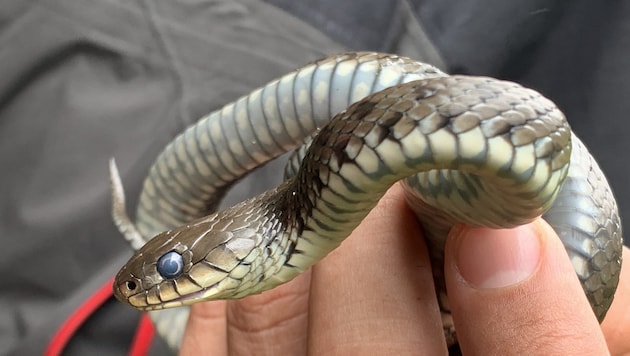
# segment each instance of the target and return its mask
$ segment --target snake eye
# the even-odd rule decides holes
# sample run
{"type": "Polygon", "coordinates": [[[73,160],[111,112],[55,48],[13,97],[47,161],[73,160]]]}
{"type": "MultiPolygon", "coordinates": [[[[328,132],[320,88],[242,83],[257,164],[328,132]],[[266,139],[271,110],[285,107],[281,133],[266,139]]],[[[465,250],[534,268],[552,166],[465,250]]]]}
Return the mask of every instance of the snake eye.
{"type": "Polygon", "coordinates": [[[171,251],[161,256],[158,260],[156,268],[158,272],[163,278],[168,279],[172,279],[176,278],[183,272],[184,264],[183,259],[181,255],[175,251],[171,251]]]}

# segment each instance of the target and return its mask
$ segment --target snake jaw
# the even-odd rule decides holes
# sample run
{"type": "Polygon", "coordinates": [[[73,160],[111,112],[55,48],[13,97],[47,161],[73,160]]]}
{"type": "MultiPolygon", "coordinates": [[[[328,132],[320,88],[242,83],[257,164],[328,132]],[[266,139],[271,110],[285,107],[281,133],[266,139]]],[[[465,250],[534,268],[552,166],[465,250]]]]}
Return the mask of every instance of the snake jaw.
{"type": "Polygon", "coordinates": [[[147,296],[149,292],[143,292],[135,294],[126,299],[121,300],[124,302],[126,302],[135,308],[142,311],[151,311],[184,306],[193,304],[201,300],[203,295],[205,291],[203,290],[198,291],[198,292],[178,297],[178,298],[156,304],[147,304],[148,302],[147,296]]]}
{"type": "Polygon", "coordinates": [[[173,299],[166,301],[162,301],[156,304],[147,304],[148,299],[147,296],[150,292],[146,292],[137,294],[133,297],[125,300],[131,305],[137,309],[144,311],[149,311],[173,308],[191,305],[203,301],[211,301],[221,299],[229,299],[229,297],[222,297],[221,293],[228,289],[224,285],[230,282],[226,280],[224,281],[218,282],[211,286],[191,293],[179,295],[173,299]]]}

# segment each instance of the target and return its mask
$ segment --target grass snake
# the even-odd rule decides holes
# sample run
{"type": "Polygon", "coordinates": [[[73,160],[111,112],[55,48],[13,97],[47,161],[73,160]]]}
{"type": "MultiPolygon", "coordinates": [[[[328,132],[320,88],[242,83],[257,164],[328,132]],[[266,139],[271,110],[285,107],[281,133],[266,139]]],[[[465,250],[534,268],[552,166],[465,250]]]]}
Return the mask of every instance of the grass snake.
{"type": "MultiPolygon", "coordinates": [[[[174,139],[157,158],[144,182],[134,224],[125,212],[123,191],[115,164],[111,163],[114,222],[137,251],[119,272],[113,285],[116,298],[139,309],[148,311],[188,305],[199,301],[240,298],[264,291],[290,280],[321,259],[345,239],[391,185],[401,180],[428,240],[440,303],[445,315],[449,312],[441,273],[444,237],[454,223],[501,228],[515,227],[544,214],[563,242],[596,316],[601,321],[612,301],[620,273],[622,241],[621,224],[613,194],[598,165],[572,131],[560,110],[541,94],[514,83],[483,77],[449,76],[432,66],[395,55],[366,52],[332,55],[298,69],[205,116],[174,139]],[[236,181],[264,163],[299,146],[287,167],[287,179],[277,187],[227,209],[216,212],[220,199],[236,181]]],[[[158,330],[175,349],[178,345],[188,311],[181,308],[151,312],[158,330]]],[[[452,325],[445,325],[445,333],[453,333],[452,325]]]]}

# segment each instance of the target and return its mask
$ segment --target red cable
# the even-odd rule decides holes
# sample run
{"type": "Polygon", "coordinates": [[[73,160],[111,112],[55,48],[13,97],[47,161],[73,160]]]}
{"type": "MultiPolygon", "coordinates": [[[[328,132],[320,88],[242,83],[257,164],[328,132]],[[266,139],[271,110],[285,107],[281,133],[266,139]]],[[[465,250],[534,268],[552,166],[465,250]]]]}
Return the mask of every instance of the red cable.
{"type": "Polygon", "coordinates": [[[78,328],[84,323],[86,319],[106,301],[112,296],[113,292],[112,290],[113,278],[109,280],[72,313],[60,327],[56,333],[52,338],[44,354],[46,356],[59,356],[67,344],[78,328]]]}
{"type": "MultiPolygon", "coordinates": [[[[51,339],[44,353],[44,356],[56,356],[60,355],[72,337],[80,326],[101,306],[113,295],[112,287],[113,281],[113,277],[97,290],[66,319],[51,339]]],[[[130,349],[129,356],[135,356],[146,355],[148,351],[155,332],[154,328],[146,312],[140,320],[133,340],[130,349]]]]}
{"type": "Polygon", "coordinates": [[[128,356],[143,356],[147,354],[149,350],[151,344],[155,333],[154,327],[147,313],[143,313],[138,324],[129,352],[128,356]]]}

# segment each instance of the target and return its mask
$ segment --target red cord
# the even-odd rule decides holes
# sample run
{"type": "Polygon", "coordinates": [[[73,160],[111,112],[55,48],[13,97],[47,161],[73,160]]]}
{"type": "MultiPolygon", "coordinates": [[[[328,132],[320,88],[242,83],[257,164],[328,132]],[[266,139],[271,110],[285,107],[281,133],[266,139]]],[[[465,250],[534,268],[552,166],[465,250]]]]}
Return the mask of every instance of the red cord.
{"type": "Polygon", "coordinates": [[[155,333],[154,327],[147,313],[143,313],[138,324],[129,352],[129,356],[143,356],[147,354],[149,350],[151,344],[155,333]]]}
{"type": "MultiPolygon", "coordinates": [[[[60,355],[72,337],[80,326],[100,307],[113,295],[112,286],[113,282],[113,278],[108,281],[96,291],[66,319],[55,334],[51,339],[44,353],[45,356],[56,356],[60,355]]],[[[136,356],[145,355],[148,351],[154,335],[155,331],[151,322],[147,314],[143,314],[138,325],[135,335],[130,348],[129,356],[136,356]]]]}
{"type": "Polygon", "coordinates": [[[113,278],[109,280],[72,313],[60,327],[56,333],[52,338],[44,354],[46,356],[59,356],[67,344],[76,331],[94,311],[98,309],[104,302],[112,296],[113,292],[112,290],[113,278]]]}

